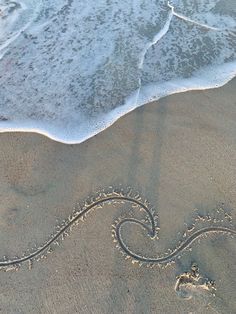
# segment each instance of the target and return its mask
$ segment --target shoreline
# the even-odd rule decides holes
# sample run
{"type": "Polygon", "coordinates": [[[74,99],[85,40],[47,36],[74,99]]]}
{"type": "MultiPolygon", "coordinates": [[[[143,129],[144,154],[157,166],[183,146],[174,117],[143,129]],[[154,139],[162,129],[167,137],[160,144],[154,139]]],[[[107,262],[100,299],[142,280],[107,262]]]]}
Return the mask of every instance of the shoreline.
{"type": "Polygon", "coordinates": [[[236,64],[234,61],[224,65],[227,69],[223,71],[222,67],[223,66],[216,67],[213,80],[209,84],[210,79],[209,77],[202,79],[203,73],[207,71],[207,67],[204,71],[199,71],[196,76],[190,79],[183,79],[169,82],[159,85],[154,83],[154,84],[142,87],[126,98],[125,104],[114,109],[105,115],[93,120],[89,120],[89,118],[84,118],[82,113],[80,121],[86,120],[78,127],[75,121],[66,124],[62,132],[61,133],[62,127],[53,127],[51,122],[46,123],[29,121],[30,122],[21,122],[21,126],[17,127],[18,123],[1,120],[2,117],[0,117],[1,124],[5,126],[2,130],[0,127],[0,133],[10,133],[14,132],[21,133],[35,133],[45,136],[50,139],[63,144],[70,144],[68,145],[79,144],[85,142],[94,136],[104,131],[115,123],[124,116],[141,107],[146,106],[154,102],[158,102],[162,99],[184,93],[199,91],[203,91],[221,88],[228,84],[232,81],[236,80],[234,70],[231,68],[236,64]],[[133,104],[134,98],[136,98],[136,94],[140,96],[140,104],[133,104]],[[90,129],[89,134],[84,135],[86,128],[90,129]],[[204,88],[200,85],[205,81],[206,84],[204,88]],[[168,95],[166,95],[166,90],[168,90],[168,95]],[[223,74],[223,78],[219,76],[223,74]],[[74,131],[70,132],[72,128],[74,131]]]}
{"type": "MultiPolygon", "coordinates": [[[[236,130],[235,79],[219,89],[188,92],[170,96],[136,109],[118,120],[109,128],[80,144],[69,145],[56,142],[38,134],[28,133],[0,133],[0,193],[1,197],[0,222],[0,236],[1,258],[5,255],[9,258],[22,255],[25,251],[41,246],[63,221],[69,217],[78,204],[102,189],[110,187],[131,187],[151,203],[158,217],[158,239],[151,241],[141,227],[128,225],[121,233],[129,247],[144,256],[157,256],[174,249],[186,230],[190,226],[197,211],[204,215],[209,214],[213,219],[217,213],[216,209],[222,207],[224,213],[229,213],[235,226],[236,210],[235,171],[236,167],[236,130]]],[[[0,296],[2,313],[22,312],[27,313],[130,313],[180,313],[199,312],[204,313],[235,312],[234,294],[236,283],[233,277],[236,244],[234,238],[213,235],[196,243],[173,265],[165,269],[141,267],[136,267],[120,253],[111,237],[112,225],[121,217],[143,218],[136,208],[124,204],[112,206],[106,203],[103,208],[97,209],[71,231],[70,235],[45,259],[33,263],[32,271],[24,267],[17,272],[0,272],[1,283],[0,296]],[[191,299],[184,300],[177,296],[174,290],[176,276],[188,270],[193,261],[197,263],[202,276],[215,280],[217,289],[215,298],[197,288],[191,299]]]]}

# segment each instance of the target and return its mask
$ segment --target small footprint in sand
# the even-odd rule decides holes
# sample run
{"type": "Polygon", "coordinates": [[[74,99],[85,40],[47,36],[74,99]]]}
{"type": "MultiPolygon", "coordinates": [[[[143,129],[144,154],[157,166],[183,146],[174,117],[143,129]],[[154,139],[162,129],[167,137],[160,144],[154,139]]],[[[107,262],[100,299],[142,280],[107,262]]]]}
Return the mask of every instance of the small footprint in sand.
{"type": "Polygon", "coordinates": [[[200,275],[198,265],[195,263],[193,263],[189,272],[185,272],[177,277],[177,279],[175,287],[175,291],[179,297],[186,299],[190,299],[195,295],[203,294],[204,293],[209,292],[214,294],[215,289],[216,290],[214,281],[208,279],[200,275]]]}

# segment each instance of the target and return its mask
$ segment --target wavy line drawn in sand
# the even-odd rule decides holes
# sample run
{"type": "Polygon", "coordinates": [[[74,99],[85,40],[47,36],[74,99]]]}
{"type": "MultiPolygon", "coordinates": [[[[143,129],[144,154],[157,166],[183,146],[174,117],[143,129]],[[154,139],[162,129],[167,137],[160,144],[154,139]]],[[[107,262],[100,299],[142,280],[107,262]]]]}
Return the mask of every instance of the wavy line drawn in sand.
{"type": "MultiPolygon", "coordinates": [[[[5,256],[0,261],[0,269],[5,271],[18,270],[23,264],[27,263],[30,270],[34,262],[46,258],[47,254],[52,252],[54,247],[67,237],[73,226],[84,220],[89,213],[96,209],[102,208],[106,204],[130,204],[141,211],[145,214],[145,219],[137,219],[133,217],[119,218],[112,226],[112,236],[116,246],[127,259],[131,259],[133,264],[144,265],[151,267],[157,265],[166,267],[176,261],[184,251],[191,249],[191,245],[202,237],[213,234],[217,235],[224,234],[232,236],[236,236],[236,230],[232,223],[232,217],[221,208],[216,211],[224,215],[224,219],[214,219],[210,216],[203,216],[199,214],[195,217],[195,221],[184,233],[182,239],[176,247],[172,250],[169,249],[167,253],[154,257],[143,256],[136,253],[126,245],[125,241],[122,237],[122,228],[127,224],[131,225],[133,224],[137,225],[146,231],[148,236],[152,240],[158,240],[158,217],[155,210],[151,207],[147,200],[143,200],[139,194],[133,192],[131,188],[117,190],[110,187],[108,191],[103,191],[91,198],[82,205],[78,205],[79,209],[75,207],[73,213],[61,225],[56,228],[56,231],[45,243],[33,250],[29,250],[20,257],[9,259],[5,256]],[[203,226],[199,229],[195,230],[198,221],[202,223],[207,222],[208,226],[203,226]],[[227,226],[223,225],[222,222],[227,223],[227,226]]],[[[179,285],[183,283],[179,281],[179,285]]]]}

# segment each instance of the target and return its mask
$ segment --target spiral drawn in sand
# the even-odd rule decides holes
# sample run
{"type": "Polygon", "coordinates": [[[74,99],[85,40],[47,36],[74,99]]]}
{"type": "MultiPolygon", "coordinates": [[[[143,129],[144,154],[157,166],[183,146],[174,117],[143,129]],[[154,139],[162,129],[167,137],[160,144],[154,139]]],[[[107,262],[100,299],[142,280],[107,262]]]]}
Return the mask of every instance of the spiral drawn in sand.
{"type": "Polygon", "coordinates": [[[113,226],[112,235],[117,246],[126,258],[131,258],[133,263],[145,264],[149,266],[154,266],[155,264],[159,266],[166,266],[175,262],[176,259],[198,239],[205,235],[214,234],[227,234],[232,236],[236,235],[236,230],[232,224],[230,215],[221,208],[224,213],[226,219],[229,226],[222,225],[223,220],[212,219],[209,215],[205,217],[200,215],[195,218],[195,221],[203,221],[212,222],[213,224],[201,228],[195,231],[195,224],[184,233],[182,241],[180,241],[179,245],[167,254],[167,253],[161,256],[153,257],[143,256],[136,253],[129,248],[126,244],[125,239],[122,238],[122,230],[123,226],[128,224],[130,225],[135,224],[147,231],[147,234],[152,240],[157,239],[158,231],[157,220],[158,220],[154,210],[150,208],[150,206],[146,200],[143,201],[139,194],[133,193],[131,189],[126,191],[122,189],[118,192],[111,188],[109,192],[102,192],[85,203],[79,210],[75,210],[62,225],[58,226],[56,233],[51,236],[46,242],[36,249],[24,254],[20,257],[9,259],[5,257],[0,260],[0,269],[7,270],[18,270],[20,266],[27,261],[30,269],[34,260],[38,261],[39,260],[46,257],[47,253],[52,252],[54,245],[59,245],[60,241],[65,239],[72,227],[85,219],[87,214],[96,208],[102,208],[104,204],[128,203],[144,212],[146,219],[137,219],[132,217],[122,218],[118,219],[113,226]]]}

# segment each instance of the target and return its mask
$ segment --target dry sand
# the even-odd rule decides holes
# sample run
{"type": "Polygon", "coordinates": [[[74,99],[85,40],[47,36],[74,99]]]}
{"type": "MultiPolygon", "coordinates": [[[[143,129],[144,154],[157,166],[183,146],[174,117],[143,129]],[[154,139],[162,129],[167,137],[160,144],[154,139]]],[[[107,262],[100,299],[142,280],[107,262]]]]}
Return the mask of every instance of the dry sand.
{"type": "MultiPolygon", "coordinates": [[[[84,199],[100,189],[110,186],[131,186],[149,200],[159,214],[160,240],[151,241],[139,227],[131,226],[126,235],[134,249],[145,254],[154,255],[174,248],[197,208],[204,213],[221,206],[231,212],[235,222],[236,194],[236,109],[235,97],[236,79],[221,89],[175,95],[145,106],[123,117],[110,128],[79,145],[65,145],[36,134],[9,133],[0,135],[0,194],[1,198],[0,221],[0,255],[9,257],[21,256],[24,251],[38,246],[47,239],[57,225],[71,213],[77,201],[84,199]]],[[[92,212],[85,221],[74,228],[70,236],[64,240],[60,246],[45,259],[34,263],[31,271],[24,266],[17,272],[0,272],[0,313],[14,314],[23,313],[198,313],[235,313],[236,266],[235,262],[236,240],[226,236],[211,236],[192,246],[176,264],[165,269],[140,267],[134,265],[123,257],[112,241],[111,226],[115,219],[130,211],[130,206],[105,206],[92,212]],[[175,292],[176,275],[188,270],[193,260],[199,265],[201,274],[216,281],[216,296],[200,290],[189,300],[182,299],[175,292]]]]}

